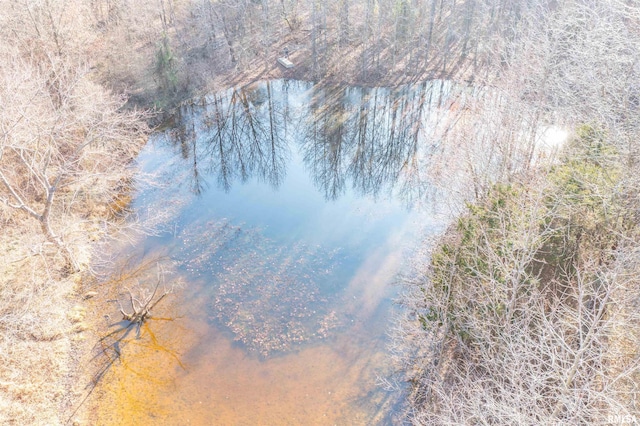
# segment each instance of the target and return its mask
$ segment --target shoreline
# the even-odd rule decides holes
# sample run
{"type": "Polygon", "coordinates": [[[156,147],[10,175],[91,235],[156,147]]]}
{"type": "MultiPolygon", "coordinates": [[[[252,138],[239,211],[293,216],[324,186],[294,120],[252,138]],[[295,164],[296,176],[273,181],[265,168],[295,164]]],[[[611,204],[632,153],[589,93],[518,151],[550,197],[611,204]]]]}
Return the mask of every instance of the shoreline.
{"type": "MultiPolygon", "coordinates": [[[[48,292],[37,293],[32,297],[43,303],[51,302],[51,309],[34,307],[36,317],[51,314],[56,320],[46,320],[49,333],[38,337],[36,341],[50,342],[54,340],[61,354],[53,356],[49,350],[41,351],[39,360],[29,364],[36,365],[47,360],[63,360],[54,370],[45,372],[46,378],[40,387],[49,394],[61,394],[56,399],[57,413],[46,407],[48,401],[44,399],[39,406],[35,391],[29,391],[29,408],[37,407],[26,418],[48,418],[47,422],[57,419],[55,424],[87,424],[86,386],[92,382],[94,373],[85,368],[92,356],[92,352],[97,339],[92,334],[99,330],[105,315],[114,315],[113,307],[98,296],[86,296],[94,291],[82,271],[67,277],[61,278],[44,287],[55,289],[55,295],[48,292]],[[62,393],[53,389],[65,389],[62,393]]],[[[254,60],[240,72],[235,69],[230,69],[217,75],[203,85],[187,92],[185,99],[239,85],[244,86],[259,81],[286,78],[339,85],[346,84],[364,87],[391,87],[431,79],[456,77],[455,73],[442,74],[426,68],[412,75],[405,74],[401,75],[392,70],[384,75],[362,79],[354,71],[342,74],[330,73],[319,79],[314,78],[309,66],[309,57],[302,49],[291,54],[291,60],[297,65],[292,69],[284,69],[276,62],[278,55],[272,55],[268,59],[258,58],[254,60]]],[[[90,262],[89,253],[93,251],[100,232],[90,220],[88,226],[80,225],[74,231],[73,251],[82,253],[85,272],[90,262]]],[[[19,258],[29,256],[29,248],[43,243],[37,241],[32,244],[23,244],[15,255],[7,257],[4,267],[5,273],[9,270],[9,264],[19,258]]],[[[143,136],[131,158],[123,159],[123,165],[134,161],[140,150],[146,145],[152,129],[143,136]]],[[[147,118],[147,124],[165,120],[179,104],[158,114],[147,118]]],[[[0,244],[10,247],[20,240],[20,231],[15,235],[8,235],[0,244]]],[[[20,218],[20,227],[34,228],[31,218],[20,218]]],[[[27,408],[7,401],[9,417],[13,411],[27,408]]],[[[107,210],[94,214],[93,221],[107,218],[107,210]]],[[[38,350],[27,350],[31,355],[38,359],[38,350]]],[[[18,276],[29,272],[27,266],[24,271],[15,270],[18,276]]],[[[31,367],[18,367],[24,371],[38,371],[31,367]]],[[[42,238],[36,233],[33,237],[36,241],[42,238]]],[[[0,408],[4,396],[0,392],[0,408]]],[[[6,273],[8,281],[12,279],[10,273],[6,273]]],[[[61,277],[64,271],[58,271],[61,277]]],[[[27,342],[23,342],[27,346],[31,345],[27,342]]]]}

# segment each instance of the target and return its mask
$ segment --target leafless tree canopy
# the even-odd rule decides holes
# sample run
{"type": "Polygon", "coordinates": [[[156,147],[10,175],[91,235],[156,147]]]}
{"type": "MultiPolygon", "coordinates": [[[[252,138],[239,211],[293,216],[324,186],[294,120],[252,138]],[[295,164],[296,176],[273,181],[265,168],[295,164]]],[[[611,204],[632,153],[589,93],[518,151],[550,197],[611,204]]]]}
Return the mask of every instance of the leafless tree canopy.
{"type": "Polygon", "coordinates": [[[637,318],[638,270],[637,226],[634,211],[627,202],[636,198],[623,183],[618,154],[594,135],[582,133],[576,144],[586,144],[546,175],[523,184],[498,185],[454,225],[431,253],[419,253],[414,276],[406,278],[408,293],[402,298],[409,311],[397,328],[397,355],[411,385],[408,416],[414,424],[604,424],[614,416],[638,415],[635,399],[638,374],[637,318]]]}
{"type": "Polygon", "coordinates": [[[74,238],[73,234],[87,231],[73,225],[96,216],[96,209],[106,209],[116,196],[113,190],[123,186],[127,179],[127,163],[140,145],[141,116],[134,112],[122,112],[124,98],[111,93],[92,79],[86,49],[77,44],[79,37],[88,37],[87,28],[78,27],[79,23],[68,21],[70,12],[62,9],[79,5],[53,3],[47,7],[28,2],[21,7],[16,3],[2,10],[15,10],[3,27],[5,40],[13,42],[0,47],[0,101],[3,105],[0,122],[0,200],[4,206],[22,212],[38,222],[46,239],[62,250],[74,269],[78,269],[78,259],[68,241],[74,238]]]}

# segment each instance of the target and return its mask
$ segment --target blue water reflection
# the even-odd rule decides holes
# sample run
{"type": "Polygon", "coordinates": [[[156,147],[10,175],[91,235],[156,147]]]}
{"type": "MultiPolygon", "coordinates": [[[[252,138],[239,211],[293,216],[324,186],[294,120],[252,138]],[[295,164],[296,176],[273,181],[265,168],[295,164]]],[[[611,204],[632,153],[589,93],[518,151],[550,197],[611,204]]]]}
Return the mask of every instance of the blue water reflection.
{"type": "MultiPolygon", "coordinates": [[[[203,310],[185,313],[187,323],[208,322],[210,329],[183,357],[195,365],[184,399],[214,391],[198,378],[219,376],[213,361],[202,361],[221,346],[218,329],[235,342],[229,354],[239,347],[248,358],[234,359],[233,363],[246,363],[245,379],[274,375],[283,391],[304,388],[304,377],[290,383],[280,373],[283,356],[294,366],[322,356],[327,371],[315,371],[308,380],[337,375],[328,369],[340,367],[345,380],[326,383],[361,404],[358,418],[380,418],[381,406],[372,405],[376,393],[375,375],[387,367],[383,357],[385,337],[394,294],[393,280],[420,236],[442,229],[443,221],[430,209],[421,208],[430,204],[433,191],[428,172],[432,153],[439,148],[433,131],[446,121],[453,87],[449,82],[433,81],[398,89],[372,89],[322,85],[297,81],[277,80],[212,94],[182,106],[165,128],[154,135],[137,160],[142,176],[155,183],[137,194],[131,207],[142,218],[163,226],[164,232],[143,241],[144,250],[166,249],[189,284],[183,297],[203,310]]],[[[329,392],[319,402],[318,410],[352,404],[329,392]]],[[[227,401],[230,407],[243,405],[246,389],[227,401]]],[[[341,408],[340,418],[348,422],[350,409],[341,408]]],[[[202,418],[213,419],[205,411],[202,418]]]]}

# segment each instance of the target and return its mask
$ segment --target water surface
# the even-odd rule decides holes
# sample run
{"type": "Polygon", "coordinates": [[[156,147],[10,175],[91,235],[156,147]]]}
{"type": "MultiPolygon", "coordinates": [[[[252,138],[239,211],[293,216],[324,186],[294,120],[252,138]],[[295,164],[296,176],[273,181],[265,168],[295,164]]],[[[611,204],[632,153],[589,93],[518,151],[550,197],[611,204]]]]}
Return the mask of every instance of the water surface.
{"type": "MultiPolygon", "coordinates": [[[[138,189],[130,209],[143,221],[161,230],[124,251],[122,255],[148,259],[160,253],[173,268],[170,282],[182,284],[153,311],[156,318],[143,326],[139,339],[127,335],[125,348],[111,352],[115,361],[101,383],[102,406],[97,418],[100,424],[126,423],[227,425],[326,424],[388,424],[393,422],[398,393],[379,385],[391,372],[386,336],[393,312],[394,280],[421,236],[439,231],[444,223],[431,202],[434,191],[428,174],[432,153],[439,148],[435,134],[452,121],[452,84],[438,80],[396,90],[322,86],[305,82],[277,80],[210,95],[183,106],[165,129],[154,135],[138,159],[138,189]]],[[[153,285],[149,276],[135,285],[153,285]]],[[[125,304],[125,292],[116,297],[125,304]]]]}

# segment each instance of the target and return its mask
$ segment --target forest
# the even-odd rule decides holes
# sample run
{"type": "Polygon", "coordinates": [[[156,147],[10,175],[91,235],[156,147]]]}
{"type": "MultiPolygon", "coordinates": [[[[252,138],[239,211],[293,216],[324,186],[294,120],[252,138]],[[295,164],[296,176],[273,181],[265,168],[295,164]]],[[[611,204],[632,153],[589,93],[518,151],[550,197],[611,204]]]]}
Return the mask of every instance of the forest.
{"type": "MultiPolygon", "coordinates": [[[[410,260],[411,270],[402,277],[401,314],[390,327],[395,375],[383,381],[404,391],[399,424],[634,424],[640,416],[637,402],[640,361],[637,299],[640,295],[640,234],[638,230],[640,130],[640,3],[632,0],[223,0],[0,0],[0,349],[0,424],[88,424],[81,409],[88,379],[82,367],[92,355],[91,325],[103,314],[86,307],[94,294],[84,285],[96,277],[101,241],[121,238],[125,229],[148,232],[127,214],[134,161],[151,133],[166,119],[191,108],[208,95],[237,87],[226,95],[240,100],[234,120],[247,120],[246,84],[283,78],[322,84],[318,97],[330,104],[348,96],[345,86],[397,88],[439,79],[465,86],[447,106],[452,118],[438,131],[428,183],[405,191],[405,204],[414,205],[426,186],[450,187],[461,204],[444,234],[426,240],[410,260]],[[541,134],[552,126],[568,131],[567,142],[557,150],[539,150],[541,134]],[[287,56],[295,66],[289,70],[278,65],[276,58],[287,56]]],[[[307,129],[306,156],[326,197],[335,199],[347,184],[373,194],[379,181],[393,177],[400,188],[422,179],[417,131],[379,130],[383,119],[361,112],[351,118],[371,127],[352,135],[334,129],[345,112],[325,114],[321,104],[309,107],[320,119],[307,129]],[[389,144],[368,157],[358,144],[326,150],[368,133],[389,144]],[[365,171],[372,163],[385,165],[367,182],[365,171]],[[314,140],[318,129],[329,129],[334,139],[314,140]],[[394,138],[415,142],[399,149],[394,138]]],[[[256,164],[255,172],[277,186],[281,151],[274,149],[272,158],[256,164]]],[[[234,149],[228,160],[240,162],[245,136],[227,133],[216,142],[234,149]]],[[[403,106],[403,115],[422,114],[429,101],[419,97],[403,106]]],[[[221,173],[218,179],[229,187],[236,177],[221,173]]],[[[394,109],[393,93],[380,109],[394,109]]]]}

